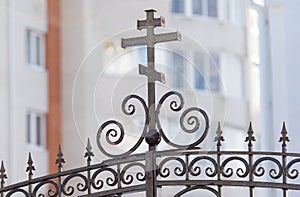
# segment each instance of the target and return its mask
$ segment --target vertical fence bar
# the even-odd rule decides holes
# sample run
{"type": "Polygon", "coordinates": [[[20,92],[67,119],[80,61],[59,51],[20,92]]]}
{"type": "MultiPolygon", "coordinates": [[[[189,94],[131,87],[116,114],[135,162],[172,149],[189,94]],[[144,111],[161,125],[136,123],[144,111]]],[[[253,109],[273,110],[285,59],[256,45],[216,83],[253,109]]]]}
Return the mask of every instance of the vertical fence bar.
{"type": "MultiPolygon", "coordinates": [[[[186,175],[185,180],[189,180],[189,175],[190,171],[189,166],[189,158],[190,154],[185,154],[185,163],[187,171],[186,170],[186,175]]],[[[187,188],[191,187],[189,186],[191,185],[186,185],[187,188]]]]}
{"type": "MultiPolygon", "coordinates": [[[[217,172],[218,172],[217,177],[218,181],[221,181],[221,171],[222,173],[221,164],[221,141],[224,141],[224,137],[222,136],[222,132],[220,124],[220,122],[218,122],[218,125],[216,133],[217,135],[214,140],[214,142],[217,142],[217,163],[218,167],[217,172]]],[[[218,185],[218,193],[221,197],[222,194],[222,190],[221,189],[222,185],[218,185]]]]}
{"type": "MultiPolygon", "coordinates": [[[[61,150],[61,146],[59,144],[59,149],[57,155],[56,163],[58,166],[58,173],[60,174],[62,172],[62,169],[63,165],[61,164],[65,163],[65,161],[63,157],[63,154],[61,150]]],[[[59,195],[57,196],[61,197],[62,196],[61,194],[63,190],[62,185],[61,175],[59,175],[58,179],[59,189],[59,195]]]]}
{"type": "Polygon", "coordinates": [[[157,196],[156,179],[156,167],[155,160],[156,162],[154,151],[147,151],[145,154],[146,175],[146,196],[149,197],[155,197],[157,196]]]}
{"type": "MultiPolygon", "coordinates": [[[[250,121],[248,132],[247,131],[248,136],[246,138],[245,142],[248,142],[248,154],[249,170],[249,182],[253,182],[254,178],[253,160],[253,146],[252,142],[255,141],[256,141],[254,136],[254,132],[252,128],[252,124],[250,121]]],[[[249,196],[252,197],[254,196],[254,188],[253,186],[249,186],[249,196]]]]}
{"type": "MultiPolygon", "coordinates": [[[[1,165],[0,171],[1,185],[1,189],[5,188],[4,187],[5,181],[6,178],[7,180],[7,175],[5,174],[5,170],[4,163],[2,160],[1,165]]],[[[1,197],[4,197],[4,192],[1,192],[1,197]]]]}
{"type": "MultiPolygon", "coordinates": [[[[118,189],[121,189],[122,187],[121,183],[122,179],[121,171],[120,168],[121,170],[121,165],[119,164],[117,164],[117,168],[118,180],[118,189]]],[[[123,194],[118,194],[118,196],[121,196],[123,194]]]]}
{"type": "MultiPolygon", "coordinates": [[[[84,156],[85,157],[87,158],[87,166],[89,167],[91,163],[92,158],[94,155],[92,151],[92,146],[91,146],[89,138],[88,139],[88,140],[86,148],[86,152],[84,156]]],[[[87,171],[87,175],[88,183],[87,181],[88,186],[87,193],[90,194],[91,194],[91,171],[89,168],[87,171]]]]}
{"type": "MultiPolygon", "coordinates": [[[[29,153],[28,160],[27,162],[28,166],[26,170],[27,173],[28,171],[28,181],[32,180],[33,172],[35,169],[35,167],[33,165],[33,159],[32,161],[31,153],[29,153]]],[[[29,184],[28,187],[28,194],[30,197],[34,196],[32,194],[32,184],[29,184]]]]}
{"type": "MultiPolygon", "coordinates": [[[[287,168],[286,170],[287,158],[286,154],[287,150],[287,146],[286,142],[288,142],[290,141],[287,135],[287,132],[285,122],[283,122],[283,124],[281,133],[282,137],[281,135],[279,142],[282,142],[282,162],[283,174],[282,183],[285,184],[287,183],[287,168]]],[[[287,189],[283,188],[283,197],[287,197],[287,189]]]]}

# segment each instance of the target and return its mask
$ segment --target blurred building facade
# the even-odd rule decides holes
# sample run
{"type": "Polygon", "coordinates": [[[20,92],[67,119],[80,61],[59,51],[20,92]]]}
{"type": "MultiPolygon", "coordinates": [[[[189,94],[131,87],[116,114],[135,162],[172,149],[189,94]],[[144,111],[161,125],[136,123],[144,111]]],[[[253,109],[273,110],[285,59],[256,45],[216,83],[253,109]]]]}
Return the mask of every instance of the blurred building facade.
{"type": "Polygon", "coordinates": [[[264,130],[269,130],[269,133],[263,131],[266,146],[265,149],[271,149],[278,148],[278,144],[273,140],[274,144],[267,140],[269,138],[278,139],[282,121],[286,121],[289,134],[291,137],[291,142],[289,145],[289,150],[295,152],[299,152],[300,148],[298,141],[300,136],[298,133],[299,124],[297,120],[297,116],[300,112],[300,108],[298,106],[297,108],[300,97],[299,90],[299,79],[298,74],[300,70],[298,65],[300,64],[297,51],[300,45],[300,40],[298,37],[300,30],[300,25],[295,21],[298,16],[297,11],[300,5],[300,1],[284,1],[266,0],[262,8],[259,3],[255,8],[258,12],[260,16],[260,32],[261,36],[260,41],[260,48],[261,52],[260,63],[261,95],[261,108],[263,116],[264,130]]]}
{"type": "Polygon", "coordinates": [[[25,172],[28,156],[28,152],[31,152],[36,170],[35,175],[37,176],[49,173],[49,155],[56,154],[50,147],[55,146],[56,152],[59,141],[55,140],[59,138],[60,109],[59,102],[60,97],[57,94],[60,88],[59,82],[60,74],[53,71],[59,72],[59,58],[58,39],[56,39],[59,34],[57,27],[58,20],[57,16],[59,11],[55,5],[59,1],[41,1],[37,0],[23,1],[7,1],[0,1],[1,24],[0,35],[1,44],[0,51],[1,58],[0,63],[1,94],[0,98],[1,112],[0,120],[1,124],[1,149],[0,154],[6,169],[9,173],[7,183],[24,180],[27,176],[25,172]]]}
{"type": "MultiPolygon", "coordinates": [[[[253,0],[155,0],[149,1],[83,0],[43,1],[31,0],[26,2],[2,0],[0,4],[0,22],[3,27],[0,31],[1,44],[0,49],[1,128],[2,142],[0,156],[5,162],[12,181],[26,178],[24,171],[28,151],[32,153],[38,173],[43,174],[55,171],[56,146],[61,142],[67,168],[79,166],[84,162],[82,158],[87,138],[90,138],[96,154],[96,133],[100,124],[111,118],[120,120],[128,131],[138,131],[130,133],[129,143],[133,143],[143,122],[143,112],[137,112],[134,117],[124,117],[120,106],[123,98],[132,92],[146,98],[146,78],[138,74],[138,63],[145,63],[145,47],[138,47],[124,50],[120,46],[120,39],[145,34],[135,29],[137,19],[145,19],[144,9],[153,8],[158,11],[156,16],[164,16],[166,20],[166,29],[161,29],[157,32],[182,31],[182,41],[157,45],[156,54],[157,69],[166,74],[166,85],[158,85],[157,95],[161,95],[172,88],[182,93],[186,101],[186,106],[196,105],[207,111],[211,121],[210,135],[213,140],[217,122],[221,122],[226,140],[225,149],[241,149],[247,146],[243,143],[250,120],[252,120],[258,141],[263,140],[261,144],[257,144],[257,148],[272,149],[277,145],[269,142],[277,140],[282,120],[287,120],[289,130],[297,132],[296,116],[300,110],[296,108],[299,95],[297,88],[297,52],[299,27],[294,24],[298,2],[274,0],[265,1],[253,0]]],[[[178,127],[178,117],[166,109],[162,115],[163,123],[167,130],[175,131],[174,140],[180,138],[178,127]]],[[[100,153],[95,162],[104,160],[100,153]]],[[[212,139],[203,146],[210,148],[212,139]]],[[[294,150],[300,150],[295,143],[294,150]]]]}

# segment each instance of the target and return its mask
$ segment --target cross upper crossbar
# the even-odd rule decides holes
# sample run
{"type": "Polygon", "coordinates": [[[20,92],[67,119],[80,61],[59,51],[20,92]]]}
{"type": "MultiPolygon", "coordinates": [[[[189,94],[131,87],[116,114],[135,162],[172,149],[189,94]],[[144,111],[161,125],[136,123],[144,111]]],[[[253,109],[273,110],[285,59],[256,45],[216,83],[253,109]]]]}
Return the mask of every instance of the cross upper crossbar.
{"type": "Polygon", "coordinates": [[[155,18],[154,16],[155,10],[151,9],[150,10],[146,10],[146,20],[138,20],[137,23],[137,28],[138,30],[147,29],[147,36],[138,37],[122,39],[121,42],[122,48],[126,48],[126,47],[143,45],[152,46],[157,43],[164,42],[180,40],[182,35],[178,32],[167,33],[159,34],[155,34],[153,31],[155,27],[160,26],[164,26],[165,22],[164,17],[155,18]]]}

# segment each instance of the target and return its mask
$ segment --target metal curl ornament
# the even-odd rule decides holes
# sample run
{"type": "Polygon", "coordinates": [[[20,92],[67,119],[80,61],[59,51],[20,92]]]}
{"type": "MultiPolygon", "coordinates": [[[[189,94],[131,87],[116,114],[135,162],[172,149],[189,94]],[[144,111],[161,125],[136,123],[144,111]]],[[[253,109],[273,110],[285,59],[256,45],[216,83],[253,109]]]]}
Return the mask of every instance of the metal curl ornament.
{"type": "Polygon", "coordinates": [[[243,178],[247,176],[250,172],[250,168],[248,163],[245,159],[240,157],[234,156],[235,157],[230,157],[223,161],[223,163],[221,165],[221,172],[224,177],[228,178],[232,176],[233,174],[233,168],[230,167],[225,170],[226,165],[231,162],[234,161],[240,161],[244,164],[245,168],[245,172],[243,168],[238,168],[236,171],[236,175],[241,178],[243,178]]]}
{"type": "Polygon", "coordinates": [[[169,157],[162,160],[159,165],[159,175],[164,178],[167,178],[170,174],[170,169],[166,167],[163,166],[168,162],[172,161],[176,161],[180,163],[181,164],[181,168],[177,166],[177,167],[174,168],[174,174],[177,176],[183,176],[185,175],[187,171],[187,167],[183,159],[179,157],[169,157]]]}
{"type": "Polygon", "coordinates": [[[299,174],[299,170],[297,169],[292,169],[291,171],[291,168],[294,164],[299,163],[300,163],[300,158],[296,158],[298,159],[294,159],[289,162],[286,167],[286,173],[287,177],[291,179],[295,179],[297,178],[299,174]]]}
{"type": "Polygon", "coordinates": [[[123,153],[119,154],[112,154],[106,151],[101,143],[101,136],[106,127],[113,125],[117,126],[118,130],[111,128],[106,131],[105,138],[107,143],[111,145],[119,145],[124,139],[125,134],[125,130],[122,124],[119,122],[115,120],[111,120],[107,121],[101,125],[97,133],[97,145],[100,151],[105,155],[112,158],[128,156],[129,155],[137,149],[141,144],[147,131],[147,127],[146,126],[149,121],[148,113],[148,109],[146,104],[145,102],[140,96],[136,95],[130,95],[126,97],[125,97],[122,103],[121,107],[124,114],[128,115],[132,115],[134,114],[136,110],[135,105],[131,104],[130,103],[126,109],[126,106],[129,101],[129,100],[134,99],[139,100],[142,105],[144,109],[145,117],[145,124],[142,132],[141,135],[135,145],[127,151],[123,153]],[[111,138],[117,138],[114,142],[111,138]]]}
{"type": "Polygon", "coordinates": [[[184,104],[184,99],[183,97],[179,92],[175,91],[170,91],[166,93],[161,97],[161,98],[158,103],[156,112],[158,116],[160,109],[163,104],[167,98],[174,95],[178,97],[179,101],[179,103],[178,105],[178,101],[174,100],[171,101],[169,105],[170,109],[173,111],[177,112],[181,110],[183,108],[184,104]]]}
{"type": "Polygon", "coordinates": [[[210,167],[206,167],[205,172],[205,174],[209,177],[213,177],[217,175],[218,171],[218,165],[216,161],[212,158],[207,156],[200,156],[195,158],[190,162],[189,167],[189,171],[192,176],[198,176],[200,175],[202,171],[201,172],[201,167],[197,166],[193,166],[198,162],[204,160],[208,161],[213,164],[214,169],[210,167]]]}
{"type": "Polygon", "coordinates": [[[40,183],[36,185],[33,191],[33,196],[44,196],[46,195],[42,194],[37,195],[38,191],[42,186],[50,184],[51,185],[55,188],[55,190],[51,189],[48,190],[48,196],[51,197],[55,197],[59,195],[59,188],[58,183],[54,182],[56,181],[51,180],[47,180],[47,181],[40,182],[40,183]]]}
{"type": "Polygon", "coordinates": [[[279,170],[277,173],[276,169],[273,169],[273,168],[269,170],[269,176],[274,179],[278,179],[282,176],[283,172],[283,168],[281,164],[277,159],[270,157],[263,157],[256,160],[252,167],[253,167],[253,174],[256,176],[260,177],[264,175],[265,171],[266,170],[262,167],[258,167],[258,165],[265,161],[270,161],[276,164],[279,170]]]}
{"type": "Polygon", "coordinates": [[[199,130],[200,126],[200,121],[199,117],[195,116],[195,115],[187,117],[190,112],[194,111],[200,113],[202,117],[203,116],[205,123],[205,127],[203,133],[200,137],[200,138],[195,141],[194,142],[187,145],[183,145],[172,142],[171,141],[167,136],[164,131],[161,125],[159,117],[161,107],[168,97],[172,96],[174,95],[178,97],[179,103],[175,100],[170,101],[170,109],[175,112],[176,112],[180,111],[183,107],[184,105],[184,101],[183,96],[179,93],[175,91],[170,91],[163,95],[159,101],[157,107],[156,113],[157,127],[161,136],[166,143],[176,148],[183,149],[195,148],[198,145],[204,140],[207,135],[209,127],[209,119],[205,111],[200,108],[196,107],[192,107],[187,109],[181,114],[180,119],[180,126],[183,131],[187,133],[194,133],[199,130]],[[184,121],[187,118],[187,124],[194,127],[191,129],[186,128],[184,121]]]}
{"type": "Polygon", "coordinates": [[[104,181],[100,179],[101,180],[97,180],[97,176],[102,173],[105,172],[110,172],[112,174],[113,178],[111,177],[106,177],[106,184],[109,186],[113,186],[117,184],[118,180],[118,175],[117,171],[111,168],[100,168],[99,170],[95,171],[91,179],[91,184],[93,188],[99,190],[103,188],[104,186],[104,181]]]}
{"type": "Polygon", "coordinates": [[[131,184],[134,180],[134,176],[130,174],[126,175],[127,170],[135,166],[139,167],[143,169],[143,172],[136,172],[136,176],[135,174],[137,180],[140,181],[145,181],[146,179],[146,172],[145,174],[146,169],[145,165],[141,163],[137,162],[132,162],[134,163],[131,163],[127,165],[122,169],[121,173],[121,177],[122,183],[123,183],[127,185],[131,184]]]}
{"type": "Polygon", "coordinates": [[[68,186],[65,190],[66,185],[67,187],[68,182],[74,178],[81,178],[83,180],[84,184],[80,182],[76,184],[76,187],[78,191],[82,192],[87,190],[88,188],[88,180],[84,175],[80,174],[73,174],[65,178],[62,185],[63,185],[62,191],[64,195],[69,196],[73,195],[75,191],[74,186],[72,185],[68,186]]]}

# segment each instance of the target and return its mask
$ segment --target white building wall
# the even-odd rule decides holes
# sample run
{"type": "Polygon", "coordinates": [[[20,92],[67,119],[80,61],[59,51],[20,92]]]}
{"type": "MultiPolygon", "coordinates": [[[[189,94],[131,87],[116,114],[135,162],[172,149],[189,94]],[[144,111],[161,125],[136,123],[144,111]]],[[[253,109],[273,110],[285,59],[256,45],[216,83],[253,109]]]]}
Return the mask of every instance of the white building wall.
{"type": "MultiPolygon", "coordinates": [[[[268,0],[266,3],[266,12],[268,17],[269,33],[269,41],[270,61],[272,77],[271,82],[272,94],[268,96],[272,99],[273,121],[272,126],[275,133],[273,134],[276,139],[279,138],[283,120],[286,121],[289,134],[292,142],[288,146],[290,151],[298,152],[300,149],[298,142],[300,137],[298,133],[299,123],[297,116],[299,113],[300,108],[297,106],[300,98],[299,87],[299,79],[298,74],[300,70],[298,64],[300,63],[297,52],[300,45],[300,40],[298,37],[300,31],[300,27],[297,23],[297,19],[299,15],[298,8],[300,6],[300,2],[294,1],[268,0]]],[[[275,147],[279,144],[275,143],[275,147]]]]}
{"type": "Polygon", "coordinates": [[[8,18],[8,14],[9,14],[7,6],[8,2],[4,0],[0,0],[0,26],[6,28],[1,28],[0,31],[0,73],[0,109],[1,107],[0,116],[0,129],[2,137],[1,144],[0,154],[3,161],[5,161],[8,166],[10,165],[10,158],[7,150],[9,150],[9,138],[10,140],[9,133],[9,125],[10,127],[9,120],[9,116],[10,112],[9,107],[9,82],[8,51],[9,48],[8,43],[8,32],[7,28],[9,27],[8,18]]]}
{"type": "Polygon", "coordinates": [[[6,81],[1,84],[1,103],[2,107],[1,112],[1,127],[5,126],[5,128],[1,128],[1,136],[5,136],[1,140],[2,147],[0,158],[4,160],[6,169],[9,178],[7,183],[23,180],[27,178],[25,171],[27,163],[28,152],[32,153],[34,164],[37,170],[33,173],[36,176],[47,173],[48,159],[47,152],[45,147],[35,147],[27,145],[27,133],[26,116],[29,110],[34,110],[46,114],[48,109],[48,87],[47,82],[48,78],[46,69],[37,70],[28,66],[26,60],[26,29],[31,28],[37,29],[46,33],[47,29],[47,23],[46,0],[32,0],[28,1],[14,0],[1,1],[1,15],[4,15],[0,22],[4,24],[1,30],[1,57],[1,80],[6,81]]]}

